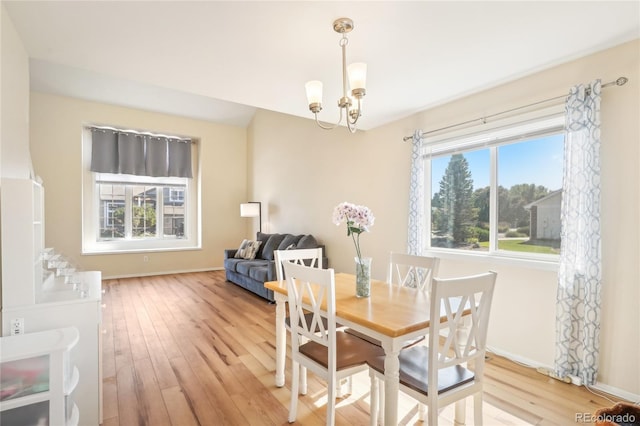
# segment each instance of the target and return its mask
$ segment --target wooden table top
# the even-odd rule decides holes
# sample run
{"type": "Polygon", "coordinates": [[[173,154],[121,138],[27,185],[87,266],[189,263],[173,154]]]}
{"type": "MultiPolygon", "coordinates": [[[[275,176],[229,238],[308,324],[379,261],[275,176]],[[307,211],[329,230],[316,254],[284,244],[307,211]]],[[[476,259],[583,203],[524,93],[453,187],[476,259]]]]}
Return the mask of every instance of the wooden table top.
{"type": "MultiPolygon", "coordinates": [[[[336,291],[336,316],[361,325],[390,337],[398,337],[411,332],[428,328],[430,321],[430,302],[427,293],[416,289],[390,285],[382,281],[372,280],[370,298],[356,298],[355,293],[355,274],[335,273],[336,291]]],[[[265,287],[283,295],[287,295],[286,281],[272,281],[264,283],[265,287]]]]}

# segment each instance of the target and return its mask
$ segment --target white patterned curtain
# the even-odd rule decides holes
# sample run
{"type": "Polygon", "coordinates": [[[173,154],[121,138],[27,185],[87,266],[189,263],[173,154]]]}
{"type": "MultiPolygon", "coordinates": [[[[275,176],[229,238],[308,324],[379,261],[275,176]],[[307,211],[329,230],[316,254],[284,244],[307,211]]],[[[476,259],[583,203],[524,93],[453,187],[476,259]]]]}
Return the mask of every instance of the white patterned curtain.
{"type": "Polygon", "coordinates": [[[420,130],[415,130],[412,140],[412,153],[410,179],[409,194],[408,239],[408,246],[407,250],[408,254],[421,255],[424,246],[423,242],[424,228],[424,178],[425,168],[422,156],[422,139],[420,130]]]}
{"type": "Polygon", "coordinates": [[[559,268],[556,316],[556,346],[555,369],[559,377],[570,375],[578,377],[587,385],[595,383],[597,377],[599,350],[601,267],[600,202],[600,114],[601,84],[599,79],[589,86],[579,85],[572,88],[566,102],[566,118],[564,168],[561,211],[561,251],[559,268]]]}

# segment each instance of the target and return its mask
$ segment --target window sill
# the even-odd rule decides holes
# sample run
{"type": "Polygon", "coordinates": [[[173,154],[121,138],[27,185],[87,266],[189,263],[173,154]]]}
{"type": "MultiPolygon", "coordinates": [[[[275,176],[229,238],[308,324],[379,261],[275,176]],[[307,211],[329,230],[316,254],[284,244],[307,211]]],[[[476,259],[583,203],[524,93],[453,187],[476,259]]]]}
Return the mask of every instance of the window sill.
{"type": "Polygon", "coordinates": [[[425,251],[425,254],[445,259],[465,261],[488,262],[495,264],[550,271],[558,272],[559,260],[557,257],[544,256],[523,258],[525,257],[511,255],[501,252],[494,253],[472,252],[460,250],[451,250],[430,248],[425,251]]]}
{"type": "Polygon", "coordinates": [[[199,250],[203,247],[194,239],[151,239],[147,240],[105,241],[86,243],[82,248],[82,255],[103,254],[141,253],[158,252],[192,250],[199,250]]]}
{"type": "Polygon", "coordinates": [[[85,250],[80,254],[89,256],[96,255],[126,254],[149,253],[168,252],[187,251],[191,251],[202,250],[202,247],[182,247],[178,248],[159,248],[137,249],[120,249],[98,250],[88,251],[90,250],[85,250]]]}

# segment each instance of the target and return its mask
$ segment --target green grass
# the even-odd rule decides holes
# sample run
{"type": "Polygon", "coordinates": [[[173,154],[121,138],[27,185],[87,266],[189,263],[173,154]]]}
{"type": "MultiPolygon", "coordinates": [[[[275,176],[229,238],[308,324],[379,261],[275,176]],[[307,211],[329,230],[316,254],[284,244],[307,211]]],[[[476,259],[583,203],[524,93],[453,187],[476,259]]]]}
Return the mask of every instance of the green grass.
{"type": "MultiPolygon", "coordinates": [[[[502,250],[520,252],[538,253],[547,254],[559,254],[559,250],[555,249],[551,247],[540,245],[534,245],[530,244],[528,240],[506,239],[508,240],[498,240],[498,248],[502,250]]],[[[489,248],[489,242],[482,242],[479,246],[489,248]]]]}

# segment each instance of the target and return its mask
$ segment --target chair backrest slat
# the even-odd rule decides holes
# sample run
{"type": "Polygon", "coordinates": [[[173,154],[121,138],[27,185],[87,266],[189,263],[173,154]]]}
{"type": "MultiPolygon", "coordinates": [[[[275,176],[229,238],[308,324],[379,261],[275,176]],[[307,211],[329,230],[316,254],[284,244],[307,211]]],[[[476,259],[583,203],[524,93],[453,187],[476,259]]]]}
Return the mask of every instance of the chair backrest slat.
{"type": "Polygon", "coordinates": [[[430,291],[431,283],[432,279],[437,276],[439,264],[439,258],[427,256],[422,256],[391,252],[387,276],[387,282],[393,284],[401,286],[417,288],[423,290],[430,291]]]}
{"type": "Polygon", "coordinates": [[[276,279],[279,281],[283,281],[286,277],[283,270],[282,263],[286,261],[298,264],[323,269],[323,250],[320,246],[319,248],[306,249],[278,250],[274,251],[275,266],[276,272],[276,279]]]}
{"type": "MultiPolygon", "coordinates": [[[[329,348],[330,360],[335,347],[336,330],[335,319],[335,277],[333,269],[320,269],[283,261],[282,265],[287,279],[287,287],[290,317],[291,321],[292,351],[297,353],[301,341],[300,336],[329,348]],[[305,310],[313,314],[308,323],[305,315],[305,310]],[[325,327],[322,319],[323,315],[327,320],[327,326],[325,327]]],[[[335,351],[332,359],[335,361],[335,351]]]]}
{"type": "MultiPolygon", "coordinates": [[[[483,360],[486,352],[486,341],[488,324],[497,273],[492,272],[459,278],[445,279],[434,278],[432,282],[430,320],[431,327],[429,341],[430,354],[429,359],[429,386],[437,386],[437,370],[455,365],[463,365],[471,361],[479,359],[483,360]],[[460,341],[459,328],[469,327],[465,341],[460,341]],[[438,342],[442,328],[447,330],[446,336],[442,345],[438,342]],[[440,319],[446,316],[446,320],[440,319]]],[[[481,379],[483,373],[482,368],[483,362],[478,362],[479,368],[475,370],[476,380],[481,379]]]]}

